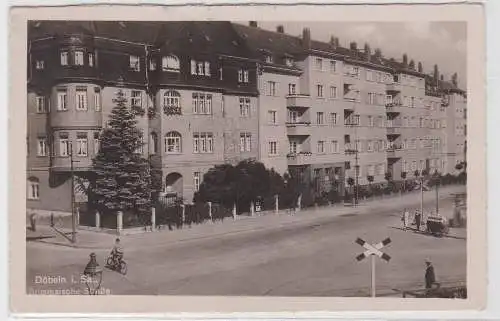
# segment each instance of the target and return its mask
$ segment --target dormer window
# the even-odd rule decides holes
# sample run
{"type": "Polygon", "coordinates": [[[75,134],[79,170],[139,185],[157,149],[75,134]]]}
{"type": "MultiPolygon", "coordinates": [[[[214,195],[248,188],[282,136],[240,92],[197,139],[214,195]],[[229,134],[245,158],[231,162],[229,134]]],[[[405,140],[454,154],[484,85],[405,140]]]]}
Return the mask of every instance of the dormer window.
{"type": "Polygon", "coordinates": [[[270,54],[266,54],[265,57],[265,62],[268,63],[273,63],[273,58],[270,54]]]}
{"type": "Polygon", "coordinates": [[[68,52],[66,51],[64,51],[60,53],[60,62],[62,66],[67,66],[68,64],[68,52]]]}
{"type": "Polygon", "coordinates": [[[200,75],[209,76],[211,75],[210,70],[210,62],[204,61],[206,62],[200,61],[191,60],[191,74],[194,75],[200,75]]]}
{"type": "Polygon", "coordinates": [[[248,83],[249,81],[249,72],[248,70],[240,69],[238,71],[238,82],[241,83],[248,83]]]}
{"type": "Polygon", "coordinates": [[[84,64],[84,56],[83,51],[75,51],[74,54],[74,64],[79,66],[83,66],[84,64]]]}
{"type": "Polygon", "coordinates": [[[88,53],[88,63],[90,67],[93,67],[94,65],[94,54],[92,53],[88,53]]]}
{"type": "Polygon", "coordinates": [[[179,58],[173,55],[169,55],[162,58],[162,70],[165,71],[179,72],[180,70],[180,63],[179,58]]]}
{"type": "Polygon", "coordinates": [[[37,60],[36,63],[36,69],[39,70],[43,70],[44,68],[44,61],[42,60],[37,60]]]}
{"type": "Polygon", "coordinates": [[[140,71],[140,62],[139,57],[134,55],[130,55],[130,69],[132,69],[134,71],[140,71]]]}
{"type": "Polygon", "coordinates": [[[292,67],[294,65],[294,61],[293,58],[287,57],[285,59],[285,64],[290,67],[292,67]]]}
{"type": "Polygon", "coordinates": [[[149,62],[149,70],[151,71],[155,71],[157,68],[156,60],[155,59],[151,59],[149,62]]]}

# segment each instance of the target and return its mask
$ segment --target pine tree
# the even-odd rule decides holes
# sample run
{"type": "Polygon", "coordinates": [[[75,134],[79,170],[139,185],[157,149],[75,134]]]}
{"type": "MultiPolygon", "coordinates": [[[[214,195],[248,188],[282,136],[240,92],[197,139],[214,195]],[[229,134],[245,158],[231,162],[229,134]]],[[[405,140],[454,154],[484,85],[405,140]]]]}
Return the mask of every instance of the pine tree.
{"type": "Polygon", "coordinates": [[[104,129],[100,142],[100,149],[93,161],[95,179],[93,193],[96,208],[104,214],[114,213],[118,211],[139,215],[147,213],[150,207],[150,178],[148,161],[137,151],[141,149],[143,144],[142,133],[136,128],[137,122],[133,113],[126,105],[127,101],[121,89],[114,100],[115,106],[111,112],[109,124],[109,128],[104,129]]]}

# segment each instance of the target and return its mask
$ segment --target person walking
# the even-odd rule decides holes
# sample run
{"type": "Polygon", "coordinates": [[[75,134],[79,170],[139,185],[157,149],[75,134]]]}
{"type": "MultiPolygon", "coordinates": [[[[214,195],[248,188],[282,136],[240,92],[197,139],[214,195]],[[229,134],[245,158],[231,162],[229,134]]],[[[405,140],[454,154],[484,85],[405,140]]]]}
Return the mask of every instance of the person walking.
{"type": "Polygon", "coordinates": [[[422,214],[419,210],[416,210],[415,217],[416,227],[417,231],[420,231],[421,220],[422,214]]]}
{"type": "Polygon", "coordinates": [[[426,289],[431,289],[433,285],[436,281],[434,268],[431,261],[428,259],[426,259],[425,264],[426,262],[425,281],[425,285],[426,289]]]}

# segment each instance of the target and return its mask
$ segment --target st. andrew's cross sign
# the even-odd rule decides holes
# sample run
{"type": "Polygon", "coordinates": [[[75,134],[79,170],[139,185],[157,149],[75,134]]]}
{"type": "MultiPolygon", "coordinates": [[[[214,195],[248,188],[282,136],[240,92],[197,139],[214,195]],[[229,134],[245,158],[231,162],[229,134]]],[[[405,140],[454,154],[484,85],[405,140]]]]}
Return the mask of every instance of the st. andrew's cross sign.
{"type": "Polygon", "coordinates": [[[374,297],[376,296],[375,275],[375,255],[387,262],[392,258],[389,255],[381,251],[383,247],[391,243],[391,239],[389,238],[384,239],[381,243],[373,244],[368,243],[360,238],[357,238],[355,242],[362,246],[366,249],[363,253],[359,254],[356,258],[359,262],[369,256],[371,257],[371,296],[374,297]]]}

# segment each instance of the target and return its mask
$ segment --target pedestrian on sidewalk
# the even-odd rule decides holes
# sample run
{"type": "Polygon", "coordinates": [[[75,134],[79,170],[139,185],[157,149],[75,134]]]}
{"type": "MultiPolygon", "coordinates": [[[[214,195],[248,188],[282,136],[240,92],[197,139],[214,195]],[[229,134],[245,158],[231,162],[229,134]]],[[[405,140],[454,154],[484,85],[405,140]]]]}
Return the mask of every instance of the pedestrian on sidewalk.
{"type": "Polygon", "coordinates": [[[433,285],[436,281],[435,277],[435,273],[434,268],[431,261],[428,259],[425,260],[426,264],[425,279],[425,283],[426,289],[431,289],[433,285]]]}
{"type": "Polygon", "coordinates": [[[416,226],[417,231],[420,231],[421,220],[422,214],[420,211],[420,210],[417,209],[415,214],[415,218],[416,226]]]}

